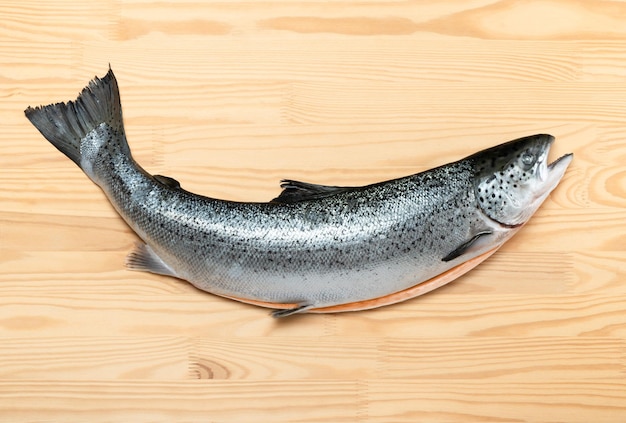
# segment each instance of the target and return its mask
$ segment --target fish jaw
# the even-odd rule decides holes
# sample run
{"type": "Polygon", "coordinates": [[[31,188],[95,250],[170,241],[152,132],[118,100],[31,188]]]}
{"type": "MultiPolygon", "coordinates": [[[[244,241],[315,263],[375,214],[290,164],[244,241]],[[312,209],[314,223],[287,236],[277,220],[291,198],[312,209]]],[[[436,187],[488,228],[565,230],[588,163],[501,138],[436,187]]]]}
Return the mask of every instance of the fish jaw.
{"type": "Polygon", "coordinates": [[[531,200],[527,206],[523,209],[519,216],[520,224],[523,224],[528,221],[550,194],[558,185],[562,179],[567,169],[573,158],[573,153],[568,153],[548,165],[542,163],[543,170],[538,171],[537,180],[539,183],[535,189],[531,200]]]}
{"type": "MultiPolygon", "coordinates": [[[[573,153],[569,153],[560,157],[549,164],[543,163],[538,172],[537,178],[539,182],[539,186],[535,191],[534,200],[528,207],[526,220],[528,220],[557,186],[563,178],[566,171],[573,159],[573,153]]],[[[551,144],[546,150],[546,158],[549,151],[551,144]]],[[[552,144],[553,140],[549,143],[552,144]]]]}
{"type": "Polygon", "coordinates": [[[563,177],[568,167],[573,159],[573,153],[569,153],[564,155],[557,159],[547,166],[548,173],[546,183],[547,187],[547,191],[550,192],[555,188],[563,177]]]}

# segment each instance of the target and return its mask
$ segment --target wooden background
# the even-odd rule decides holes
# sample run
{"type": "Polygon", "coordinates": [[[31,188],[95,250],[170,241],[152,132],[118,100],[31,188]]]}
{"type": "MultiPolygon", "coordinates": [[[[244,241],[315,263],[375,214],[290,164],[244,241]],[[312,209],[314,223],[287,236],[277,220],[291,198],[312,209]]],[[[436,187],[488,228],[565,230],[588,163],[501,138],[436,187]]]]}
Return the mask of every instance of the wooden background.
{"type": "Polygon", "coordinates": [[[192,1],[0,1],[0,421],[21,422],[625,422],[626,415],[626,2],[567,0],[196,2],[192,1]],[[111,63],[121,88],[128,138],[138,161],[149,171],[176,177],[190,191],[235,200],[268,200],[277,194],[280,177],[332,184],[363,184],[425,170],[512,138],[545,131],[557,137],[551,158],[573,151],[576,157],[563,181],[526,227],[491,259],[459,281],[419,299],[378,310],[350,314],[301,316],[281,321],[271,319],[266,310],[214,297],[175,279],[124,270],[124,258],[136,240],[97,187],[39,135],[23,116],[24,107],[73,99],[91,77],[105,73],[111,63]]]}

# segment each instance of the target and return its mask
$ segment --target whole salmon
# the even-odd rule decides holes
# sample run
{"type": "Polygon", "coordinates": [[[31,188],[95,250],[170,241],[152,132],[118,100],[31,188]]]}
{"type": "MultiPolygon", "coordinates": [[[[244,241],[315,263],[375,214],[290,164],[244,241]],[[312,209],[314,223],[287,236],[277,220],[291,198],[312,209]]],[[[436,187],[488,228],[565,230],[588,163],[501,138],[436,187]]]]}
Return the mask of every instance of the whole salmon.
{"type": "Polygon", "coordinates": [[[548,165],[547,156],[554,138],[549,135],[536,135],[518,139],[484,150],[458,161],[406,177],[360,187],[325,186],[289,180],[282,181],[283,192],[272,201],[264,203],[226,201],[193,194],[183,189],[177,181],[169,177],[149,174],[133,160],[124,132],[118,86],[113,73],[110,69],[105,77],[92,80],[75,101],[25,109],[25,114],[46,139],[78,165],[92,181],[99,185],[118,212],[143,241],[128,257],[127,267],[181,278],[210,293],[276,309],[272,315],[279,317],[301,312],[330,312],[366,309],[396,302],[421,294],[452,280],[484,260],[513,235],[533,214],[559,182],[572,159],[570,153],[548,165]]]}

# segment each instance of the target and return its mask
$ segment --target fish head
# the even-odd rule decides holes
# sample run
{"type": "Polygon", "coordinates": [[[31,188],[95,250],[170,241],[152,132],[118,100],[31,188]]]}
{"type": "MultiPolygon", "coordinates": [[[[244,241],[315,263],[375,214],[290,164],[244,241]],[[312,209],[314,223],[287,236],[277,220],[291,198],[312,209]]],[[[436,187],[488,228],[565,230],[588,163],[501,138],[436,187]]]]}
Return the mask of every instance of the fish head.
{"type": "Polygon", "coordinates": [[[469,157],[474,158],[474,188],[477,202],[483,213],[493,220],[505,226],[515,227],[525,223],[534,213],[554,188],[558,185],[573,157],[571,153],[563,156],[551,163],[548,163],[548,154],[555,137],[545,134],[539,134],[518,139],[481,151],[469,157]]]}

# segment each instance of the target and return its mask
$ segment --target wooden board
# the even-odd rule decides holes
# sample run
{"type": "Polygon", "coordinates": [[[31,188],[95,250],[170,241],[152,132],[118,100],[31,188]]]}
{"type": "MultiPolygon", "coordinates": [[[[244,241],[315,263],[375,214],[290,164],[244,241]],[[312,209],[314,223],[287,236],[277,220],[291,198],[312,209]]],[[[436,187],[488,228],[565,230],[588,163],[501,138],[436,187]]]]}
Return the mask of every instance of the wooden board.
{"type": "Polygon", "coordinates": [[[399,2],[389,1],[279,2],[29,1],[0,3],[0,421],[15,422],[263,422],[626,422],[626,3],[607,1],[484,1],[399,2]],[[512,138],[542,132],[557,136],[551,157],[574,151],[575,159],[561,185],[519,234],[486,262],[456,282],[418,299],[376,310],[348,314],[299,316],[283,321],[271,320],[266,310],[205,294],[176,279],[126,271],[122,262],[137,238],[117,216],[99,189],[39,135],[23,116],[24,107],[73,99],[91,77],[104,74],[111,64],[121,87],[128,138],[137,160],[149,171],[176,177],[190,191],[233,200],[268,200],[277,194],[281,177],[327,184],[365,184],[428,169],[512,138]]]}

